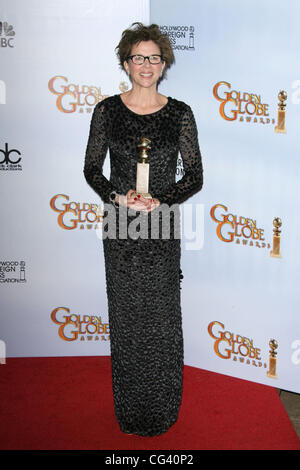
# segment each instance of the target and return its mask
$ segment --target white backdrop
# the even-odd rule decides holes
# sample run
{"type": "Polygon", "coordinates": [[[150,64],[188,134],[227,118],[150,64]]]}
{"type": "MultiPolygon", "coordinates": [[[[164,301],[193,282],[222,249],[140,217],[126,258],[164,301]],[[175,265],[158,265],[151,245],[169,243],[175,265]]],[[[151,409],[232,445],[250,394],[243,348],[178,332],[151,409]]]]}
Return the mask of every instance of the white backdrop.
{"type": "Polygon", "coordinates": [[[181,99],[191,105],[196,117],[204,165],[204,186],[202,192],[193,197],[194,205],[204,204],[204,244],[201,250],[183,252],[183,308],[186,364],[291,390],[300,392],[300,360],[299,269],[298,241],[299,223],[297,208],[299,204],[299,88],[300,68],[298,59],[300,35],[298,24],[300,6],[298,1],[281,2],[272,0],[246,0],[242,2],[214,0],[163,1],[151,0],[151,19],[170,35],[176,55],[176,66],[169,72],[168,81],[161,85],[161,92],[181,99]],[[276,134],[278,93],[282,89],[287,92],[286,121],[286,134],[276,134]],[[274,217],[281,217],[281,259],[271,257],[274,217]],[[269,378],[269,339],[277,340],[277,379],[269,378]],[[214,86],[221,100],[228,96],[233,99],[224,104],[224,113],[228,120],[221,116],[222,104],[213,94],[214,86]],[[257,229],[252,238],[248,238],[250,230],[242,228],[250,218],[257,229]],[[211,210],[219,221],[232,221],[219,227],[225,241],[217,236],[218,223],[211,217],[211,210]],[[249,99],[260,106],[256,106],[247,103],[249,99]],[[208,331],[210,323],[212,336],[208,331]],[[217,205],[225,206],[213,209],[217,205]]]}
{"type": "MultiPolygon", "coordinates": [[[[42,2],[38,0],[3,0],[0,21],[12,27],[15,33],[11,46],[1,47],[1,80],[5,85],[5,104],[1,104],[1,134],[0,149],[16,149],[21,155],[20,168],[7,162],[1,169],[1,209],[2,237],[0,262],[1,316],[0,337],[6,344],[7,357],[34,356],[110,355],[107,327],[108,320],[102,247],[95,228],[95,207],[101,200],[87,184],[83,175],[84,158],[93,106],[104,96],[120,93],[120,83],[127,80],[126,75],[120,71],[115,52],[122,31],[135,21],[149,22],[149,2],[141,0],[113,0],[109,2],[101,0],[46,0],[42,2]],[[98,317],[98,332],[90,319],[93,315],[98,317]],[[59,306],[64,308],[53,313],[59,306]]],[[[16,161],[20,154],[10,153],[11,160],[16,161]]],[[[1,39],[7,38],[3,26],[1,39]]],[[[104,168],[107,174],[109,164],[107,160],[104,168]]]]}
{"type": "MultiPolygon", "coordinates": [[[[102,244],[97,236],[95,208],[101,201],[84,180],[82,171],[92,109],[103,96],[119,93],[129,86],[127,78],[119,69],[114,49],[118,43],[122,31],[134,21],[157,22],[170,36],[176,57],[176,64],[168,73],[168,79],[161,84],[160,92],[191,104],[197,121],[204,166],[204,186],[202,191],[182,206],[183,220],[182,265],[184,275],[182,297],[186,364],[294,391],[300,392],[300,333],[298,281],[299,261],[297,250],[297,208],[299,204],[299,72],[298,47],[300,36],[297,24],[300,8],[296,0],[287,2],[247,0],[243,2],[211,0],[140,0],[112,1],[80,0],[74,1],[2,0],[0,16],[0,104],[1,126],[0,143],[1,213],[2,229],[0,263],[1,312],[0,338],[5,344],[7,357],[94,355],[109,355],[109,335],[102,244]],[[286,134],[276,134],[278,93],[283,88],[287,93],[286,134]],[[271,258],[273,217],[282,218],[281,259],[271,258]],[[277,379],[268,377],[269,361],[269,341],[274,338],[278,342],[277,379]],[[225,115],[232,119],[237,109],[236,120],[225,120],[220,113],[222,103],[212,94],[215,86],[220,99],[232,97],[224,106],[225,115]],[[220,226],[222,239],[217,234],[218,223],[212,219],[212,211],[219,220],[232,222],[220,226]],[[251,231],[242,225],[255,227],[261,239],[246,238],[251,231]],[[189,209],[193,215],[193,232],[189,239],[189,209]],[[248,99],[262,105],[255,108],[248,99]]],[[[104,172],[109,175],[107,159],[104,172]]]]}

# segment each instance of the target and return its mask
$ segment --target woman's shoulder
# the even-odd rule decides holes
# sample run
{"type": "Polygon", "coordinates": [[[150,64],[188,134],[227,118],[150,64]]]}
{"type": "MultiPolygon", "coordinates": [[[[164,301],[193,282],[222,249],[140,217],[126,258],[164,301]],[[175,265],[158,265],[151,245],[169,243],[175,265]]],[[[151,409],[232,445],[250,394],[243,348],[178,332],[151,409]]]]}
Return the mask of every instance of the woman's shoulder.
{"type": "Polygon", "coordinates": [[[182,113],[183,114],[188,113],[192,113],[192,110],[190,105],[183,101],[172,97],[169,97],[169,101],[170,100],[172,105],[177,111],[182,113]]]}
{"type": "Polygon", "coordinates": [[[103,108],[108,109],[115,106],[118,100],[118,95],[110,95],[112,96],[107,96],[100,101],[96,104],[95,108],[103,108]]]}

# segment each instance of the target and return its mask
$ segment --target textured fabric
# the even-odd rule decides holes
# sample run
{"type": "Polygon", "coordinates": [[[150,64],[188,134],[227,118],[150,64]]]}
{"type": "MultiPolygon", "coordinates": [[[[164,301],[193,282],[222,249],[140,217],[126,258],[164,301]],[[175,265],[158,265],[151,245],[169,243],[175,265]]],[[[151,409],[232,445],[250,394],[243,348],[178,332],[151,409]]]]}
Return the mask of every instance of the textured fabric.
{"type": "MultiPolygon", "coordinates": [[[[140,156],[138,145],[142,137],[151,139],[151,149],[149,153],[150,172],[149,191],[162,205],[149,214],[125,209],[126,215],[126,228],[139,226],[140,236],[120,236],[122,208],[115,208],[117,229],[116,237],[110,236],[103,237],[111,344],[113,391],[115,412],[122,431],[150,437],[165,432],[177,419],[182,394],[183,340],[180,295],[180,284],[182,276],[180,267],[181,245],[175,231],[179,213],[178,205],[202,188],[202,165],[194,117],[190,107],[184,103],[169,97],[166,105],[159,111],[146,115],[136,114],[127,108],[118,94],[104,100],[96,105],[92,118],[84,168],[86,180],[106,204],[110,202],[110,192],[115,191],[119,194],[125,194],[136,186],[136,166],[140,156]],[[158,238],[149,238],[153,226],[151,217],[164,206],[175,208],[170,213],[171,232],[166,240],[161,225],[158,238]],[[109,182],[101,171],[108,148],[110,153],[111,173],[109,182]],[[175,182],[178,151],[182,157],[185,174],[180,181],[175,182]],[[142,229],[145,223],[147,227],[146,233],[142,229]]],[[[103,231],[108,230],[107,224],[103,222],[103,231]]]]}

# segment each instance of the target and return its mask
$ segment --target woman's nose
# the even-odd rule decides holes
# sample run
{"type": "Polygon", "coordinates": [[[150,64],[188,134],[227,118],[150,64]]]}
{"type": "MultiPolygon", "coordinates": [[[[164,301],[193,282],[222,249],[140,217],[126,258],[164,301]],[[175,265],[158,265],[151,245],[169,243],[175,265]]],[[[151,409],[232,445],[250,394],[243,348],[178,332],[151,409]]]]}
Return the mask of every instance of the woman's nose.
{"type": "Polygon", "coordinates": [[[152,65],[150,63],[150,59],[147,57],[146,57],[143,65],[146,66],[150,67],[148,66],[152,65]]]}

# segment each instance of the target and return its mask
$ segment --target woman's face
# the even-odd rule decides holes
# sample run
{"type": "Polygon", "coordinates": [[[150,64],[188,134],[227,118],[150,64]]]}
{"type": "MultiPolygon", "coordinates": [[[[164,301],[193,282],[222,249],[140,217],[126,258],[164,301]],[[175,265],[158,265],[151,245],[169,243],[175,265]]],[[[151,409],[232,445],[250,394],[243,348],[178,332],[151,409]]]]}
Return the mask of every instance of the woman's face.
{"type": "MultiPolygon", "coordinates": [[[[165,62],[161,62],[158,64],[151,64],[147,58],[142,65],[138,65],[133,63],[131,59],[128,60],[124,62],[124,67],[126,71],[130,76],[133,86],[137,86],[141,87],[146,88],[156,87],[157,81],[158,81],[165,66],[165,62]]],[[[130,55],[144,55],[142,56],[160,55],[161,53],[160,49],[155,42],[151,41],[143,41],[133,46],[130,55]]]]}

